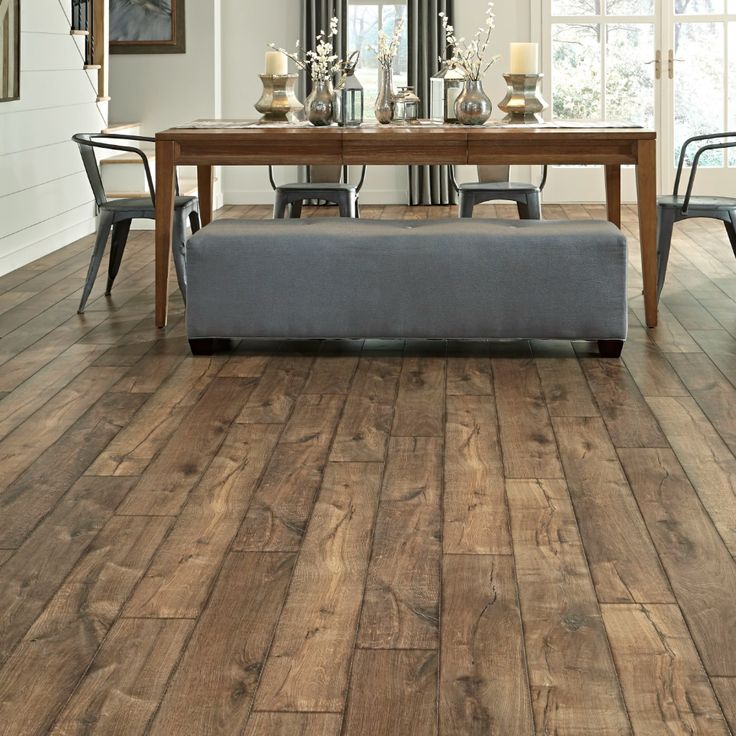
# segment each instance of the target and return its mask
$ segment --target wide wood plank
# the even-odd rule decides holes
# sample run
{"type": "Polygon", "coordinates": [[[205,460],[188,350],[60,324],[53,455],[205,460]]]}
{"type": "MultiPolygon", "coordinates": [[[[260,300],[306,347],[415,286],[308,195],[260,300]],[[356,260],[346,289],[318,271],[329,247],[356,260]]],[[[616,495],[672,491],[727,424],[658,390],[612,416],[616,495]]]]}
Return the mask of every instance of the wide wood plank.
{"type": "Polygon", "coordinates": [[[553,422],[559,445],[570,494],[575,508],[598,598],[602,602],[631,602],[666,603],[673,602],[673,597],[663,570],[615,451],[601,419],[595,418],[555,418],[553,422]]]}
{"type": "Polygon", "coordinates": [[[304,386],[309,374],[313,357],[298,355],[274,356],[269,362],[256,388],[250,396],[237,421],[253,423],[285,423],[290,415],[297,397],[304,386]]]}
{"type": "Polygon", "coordinates": [[[140,481],[126,499],[118,513],[133,515],[145,514],[162,515],[178,514],[189,493],[199,479],[224,440],[227,429],[241,410],[253,388],[253,379],[215,378],[197,403],[183,420],[165,447],[144,473],[140,481]]]}
{"type": "Polygon", "coordinates": [[[564,357],[558,358],[537,358],[535,362],[541,382],[547,407],[551,416],[599,416],[599,411],[591,392],[578,360],[573,357],[568,358],[564,357]]]}
{"type": "Polygon", "coordinates": [[[0,672],[0,732],[13,736],[24,733],[45,733],[87,669],[133,587],[145,570],[156,548],[168,530],[171,520],[164,517],[113,517],[105,526],[50,601],[0,672]]]}
{"type": "Polygon", "coordinates": [[[678,458],[731,554],[736,556],[736,460],[698,406],[693,398],[651,398],[647,400],[664,431],[678,458]]]}
{"type": "Polygon", "coordinates": [[[11,547],[19,546],[44,516],[50,512],[61,497],[78,479],[98,454],[117,434],[142,404],[142,397],[123,393],[107,393],[98,401],[0,495],[0,514],[6,521],[0,528],[0,545],[11,547]]]}
{"type": "Polygon", "coordinates": [[[445,391],[445,359],[437,357],[408,356],[404,358],[397,397],[393,424],[391,432],[392,436],[432,436],[437,437],[442,436],[444,415],[443,406],[443,399],[445,391]]]}
{"type": "Polygon", "coordinates": [[[143,734],[164,691],[167,682],[193,626],[193,622],[184,620],[167,621],[152,619],[123,619],[116,623],[97,655],[93,664],[51,732],[56,736],[80,736],[94,731],[107,734],[143,734]]]}
{"type": "Polygon", "coordinates": [[[251,715],[243,736],[340,736],[342,724],[342,716],[338,714],[292,713],[268,713],[258,712],[251,715]]]}
{"type": "Polygon", "coordinates": [[[550,419],[535,362],[531,359],[494,358],[492,362],[505,474],[506,478],[562,478],[563,474],[558,455],[550,419]]]}
{"type": "Polygon", "coordinates": [[[0,568],[0,662],[5,661],[14,647],[23,636],[82,554],[114,511],[131,486],[130,479],[101,480],[92,478],[83,478],[74,485],[57,506],[36,528],[11,559],[0,568]]]}
{"type": "Polygon", "coordinates": [[[631,733],[609,647],[566,484],[558,480],[508,481],[507,489],[511,512],[513,541],[536,733],[541,734],[557,733],[608,736],[631,733]]]}
{"type": "Polygon", "coordinates": [[[244,551],[297,551],[301,544],[323,474],[325,463],[344,401],[343,396],[317,395],[305,395],[299,400],[251,502],[246,516],[233,545],[234,549],[244,551]]]}
{"type": "Polygon", "coordinates": [[[373,648],[412,649],[437,648],[439,640],[439,590],[441,547],[442,442],[437,438],[391,438],[380,506],[377,518],[357,646],[373,648]]]}
{"type": "Polygon", "coordinates": [[[156,393],[148,399],[137,415],[124,427],[90,467],[86,474],[95,475],[115,475],[134,476],[141,475],[181,423],[185,416],[197,402],[209,385],[213,377],[218,374],[225,361],[221,356],[210,358],[186,359],[156,393]]]}
{"type": "Polygon", "coordinates": [[[209,594],[211,584],[246,511],[254,489],[269,459],[280,434],[278,425],[234,425],[197,487],[192,492],[170,533],[135,591],[124,612],[126,617],[197,618],[209,594]]]}
{"type": "Polygon", "coordinates": [[[458,734],[529,734],[533,732],[532,713],[527,676],[521,620],[512,558],[507,556],[447,555],[443,564],[442,621],[443,626],[439,709],[440,735],[447,736],[458,734]]]}
{"type": "Polygon", "coordinates": [[[592,358],[581,360],[581,364],[592,389],[612,441],[615,447],[667,447],[668,443],[634,381],[623,364],[617,361],[592,358]]]}
{"type": "Polygon", "coordinates": [[[163,736],[213,733],[237,735],[241,733],[249,713],[261,671],[292,573],[295,557],[289,554],[233,553],[228,556],[209,603],[199,622],[167,691],[150,733],[163,736]]]}
{"type": "Polygon", "coordinates": [[[732,732],[736,732],[736,678],[711,678],[711,682],[716,694],[723,712],[732,732]]]}
{"type": "Polygon", "coordinates": [[[354,463],[330,463],[302,547],[292,583],[256,696],[255,710],[286,710],[342,712],[347,692],[347,681],[368,563],[371,536],[379,497],[381,468],[378,464],[354,463]]]}
{"type": "Polygon", "coordinates": [[[444,461],[445,486],[443,528],[443,548],[445,553],[492,554],[509,554],[511,550],[507,507],[504,493],[503,470],[494,401],[491,396],[447,396],[447,416],[444,461]]]}
{"type": "Polygon", "coordinates": [[[346,715],[343,736],[390,736],[394,734],[419,734],[430,736],[437,735],[437,720],[436,711],[438,658],[436,652],[419,651],[359,650],[355,655],[350,687],[350,704],[346,715]]]}
{"type": "Polygon", "coordinates": [[[729,730],[677,605],[631,605],[603,605],[602,612],[632,725],[637,735],[646,736],[665,733],[729,735],[729,730]]]}
{"type": "Polygon", "coordinates": [[[736,563],[730,555],[672,450],[632,449],[619,451],[620,457],[635,496],[701,657],[709,675],[736,675],[736,589],[736,563]]]}

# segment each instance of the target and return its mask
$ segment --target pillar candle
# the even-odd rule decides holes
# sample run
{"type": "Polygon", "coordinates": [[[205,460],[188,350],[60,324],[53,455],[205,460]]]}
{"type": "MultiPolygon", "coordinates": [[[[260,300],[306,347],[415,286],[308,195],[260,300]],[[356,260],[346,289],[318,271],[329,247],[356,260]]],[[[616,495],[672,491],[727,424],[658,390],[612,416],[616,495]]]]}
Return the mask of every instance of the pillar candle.
{"type": "Polygon", "coordinates": [[[268,75],[279,76],[288,74],[288,60],[286,56],[280,52],[276,51],[267,51],[265,55],[266,69],[265,73],[268,75]]]}
{"type": "Polygon", "coordinates": [[[510,43],[510,74],[539,74],[539,64],[538,43],[510,43]]]}

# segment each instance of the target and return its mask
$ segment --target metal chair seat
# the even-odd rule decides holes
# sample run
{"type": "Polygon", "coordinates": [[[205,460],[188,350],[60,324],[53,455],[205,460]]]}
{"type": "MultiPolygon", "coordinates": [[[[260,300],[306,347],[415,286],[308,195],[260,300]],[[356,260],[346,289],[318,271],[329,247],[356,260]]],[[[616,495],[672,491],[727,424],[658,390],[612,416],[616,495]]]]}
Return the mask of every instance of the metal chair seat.
{"type": "Polygon", "coordinates": [[[468,191],[470,190],[475,191],[504,194],[512,192],[537,193],[541,191],[540,187],[529,183],[525,183],[506,181],[499,182],[469,182],[457,184],[459,192],[468,191]]]}
{"type": "MultiPolygon", "coordinates": [[[[149,213],[145,215],[138,215],[137,217],[144,218],[149,217],[155,220],[155,203],[150,197],[148,198],[129,198],[110,200],[100,206],[99,210],[124,211],[135,211],[149,213]]],[[[176,196],[174,206],[175,210],[190,207],[198,207],[198,200],[196,196],[176,196]]]]}
{"type": "Polygon", "coordinates": [[[325,190],[330,191],[338,191],[355,192],[357,189],[357,185],[349,183],[327,182],[294,182],[277,186],[277,191],[300,192],[298,191],[313,192],[325,190]]]}
{"type": "MultiPolygon", "coordinates": [[[[713,210],[717,210],[728,211],[736,208],[736,198],[716,196],[692,196],[689,201],[687,213],[689,217],[695,217],[695,210],[701,210],[707,213],[702,216],[710,217],[713,210]]],[[[685,197],[683,196],[664,195],[658,197],[657,202],[658,206],[668,208],[675,208],[680,210],[684,207],[685,197]]]]}
{"type": "Polygon", "coordinates": [[[736,132],[727,132],[694,136],[685,141],[680,152],[678,166],[672,195],[658,196],[658,237],[657,256],[658,278],[658,298],[661,293],[665,281],[674,227],[675,223],[686,219],[697,218],[706,218],[719,220],[723,222],[735,256],[736,254],[736,198],[720,196],[693,196],[693,190],[699,162],[702,156],[709,151],[717,151],[721,152],[736,148],[736,141],[728,141],[736,137],[736,132]],[[695,142],[707,142],[698,149],[693,158],[685,196],[680,196],[679,191],[688,147],[695,142]]]}

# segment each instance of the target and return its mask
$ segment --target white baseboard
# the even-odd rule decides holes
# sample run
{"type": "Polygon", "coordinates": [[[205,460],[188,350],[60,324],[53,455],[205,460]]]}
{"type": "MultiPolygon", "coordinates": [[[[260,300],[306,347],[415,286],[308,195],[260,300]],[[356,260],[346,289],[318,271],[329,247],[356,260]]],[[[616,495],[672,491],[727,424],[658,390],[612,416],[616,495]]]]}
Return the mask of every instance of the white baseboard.
{"type": "Polygon", "coordinates": [[[11,272],[78,240],[95,232],[96,228],[96,218],[92,217],[84,220],[79,223],[55,233],[34,243],[25,246],[13,252],[0,256],[0,276],[11,272]]]}

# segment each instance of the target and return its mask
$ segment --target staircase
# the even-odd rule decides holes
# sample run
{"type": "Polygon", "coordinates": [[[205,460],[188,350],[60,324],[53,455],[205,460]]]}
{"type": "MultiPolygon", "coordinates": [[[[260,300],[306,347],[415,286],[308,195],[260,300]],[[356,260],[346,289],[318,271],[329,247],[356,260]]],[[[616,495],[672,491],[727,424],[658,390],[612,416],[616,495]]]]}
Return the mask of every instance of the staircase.
{"type": "Polygon", "coordinates": [[[109,93],[109,0],[61,0],[63,7],[70,3],[71,34],[77,39],[85,70],[89,72],[91,77],[96,76],[97,98],[98,103],[106,103],[110,100],[109,93]]]}

